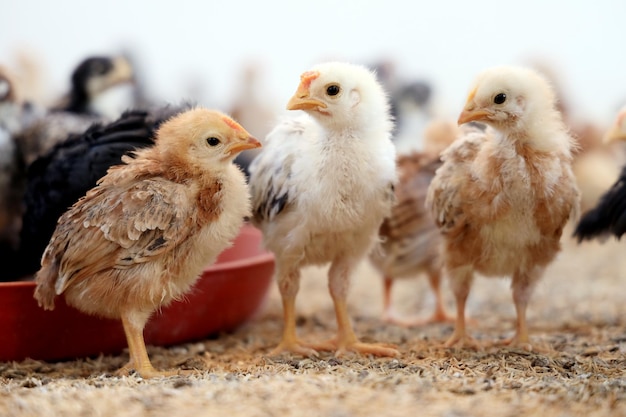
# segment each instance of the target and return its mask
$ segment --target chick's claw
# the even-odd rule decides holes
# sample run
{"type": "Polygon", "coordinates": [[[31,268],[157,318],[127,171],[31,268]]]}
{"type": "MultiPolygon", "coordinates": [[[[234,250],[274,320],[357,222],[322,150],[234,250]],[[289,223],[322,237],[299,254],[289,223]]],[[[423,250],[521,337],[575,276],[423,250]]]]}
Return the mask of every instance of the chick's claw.
{"type": "Polygon", "coordinates": [[[444,344],[444,348],[458,347],[475,349],[476,350],[481,350],[482,348],[481,344],[469,335],[465,334],[459,334],[458,335],[456,331],[444,344]]]}
{"type": "Polygon", "coordinates": [[[142,369],[138,369],[133,365],[129,363],[115,372],[115,376],[128,376],[134,371],[144,379],[160,377],[167,377],[179,375],[181,374],[180,371],[159,371],[151,367],[146,367],[142,369]]]}
{"type": "Polygon", "coordinates": [[[513,337],[505,339],[501,341],[498,341],[493,344],[496,346],[507,346],[513,348],[518,348],[523,350],[527,352],[531,352],[536,351],[528,340],[522,340],[517,336],[513,336],[513,337]]]}
{"type": "Polygon", "coordinates": [[[304,343],[296,340],[289,342],[283,341],[270,352],[269,356],[277,356],[281,354],[286,352],[299,355],[306,357],[318,357],[319,355],[317,351],[311,347],[308,346],[304,343]]]}
{"type": "Polygon", "coordinates": [[[335,351],[335,356],[339,358],[346,355],[349,352],[368,355],[366,354],[382,357],[394,357],[400,354],[395,345],[379,343],[364,343],[357,340],[348,342],[340,343],[335,339],[332,339],[315,345],[314,346],[315,349],[321,351],[335,351]]]}

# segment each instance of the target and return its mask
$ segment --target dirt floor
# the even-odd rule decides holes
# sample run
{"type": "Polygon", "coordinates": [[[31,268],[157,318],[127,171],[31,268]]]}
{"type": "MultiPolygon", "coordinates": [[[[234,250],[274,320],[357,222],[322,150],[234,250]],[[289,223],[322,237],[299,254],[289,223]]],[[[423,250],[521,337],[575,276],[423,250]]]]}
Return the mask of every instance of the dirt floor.
{"type": "MultiPolygon", "coordinates": [[[[145,380],[137,376],[115,377],[113,372],[129,359],[126,354],[54,363],[27,360],[19,363],[0,363],[0,416],[201,416],[208,415],[247,416],[436,416],[447,417],[536,415],[545,417],[626,415],[626,261],[624,243],[610,241],[605,244],[587,243],[579,246],[565,236],[563,253],[547,272],[528,308],[533,344],[543,352],[533,353],[503,347],[489,347],[479,350],[441,348],[453,326],[446,324],[407,329],[381,323],[381,280],[365,262],[354,279],[349,305],[357,333],[366,341],[396,343],[402,355],[397,358],[347,357],[335,358],[333,354],[322,354],[318,359],[284,355],[270,358],[269,351],[278,343],[282,329],[280,299],[275,287],[257,318],[234,333],[175,347],[149,347],[149,353],[156,368],[198,369],[197,375],[145,380]]],[[[470,332],[484,344],[511,335],[515,316],[508,280],[478,278],[470,296],[468,312],[475,321],[470,332]]],[[[323,269],[308,269],[304,275],[298,303],[300,336],[306,340],[323,340],[333,335],[335,323],[323,269]]],[[[427,316],[433,303],[425,278],[399,281],[393,291],[398,311],[427,316]]],[[[445,286],[449,310],[453,312],[452,296],[445,286]]]]}

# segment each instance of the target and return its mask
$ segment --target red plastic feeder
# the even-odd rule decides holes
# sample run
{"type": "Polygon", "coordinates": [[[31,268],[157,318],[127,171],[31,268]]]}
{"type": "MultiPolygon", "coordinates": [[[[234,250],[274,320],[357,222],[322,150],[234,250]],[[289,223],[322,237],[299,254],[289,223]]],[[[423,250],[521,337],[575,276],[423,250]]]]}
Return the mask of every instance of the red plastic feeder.
{"type": "MultiPolygon", "coordinates": [[[[173,345],[202,339],[217,333],[231,331],[253,316],[263,302],[270,287],[274,268],[274,258],[272,254],[263,250],[261,246],[261,232],[251,226],[245,225],[231,247],[221,254],[216,263],[206,268],[193,288],[182,301],[176,301],[154,314],[145,327],[144,336],[147,345],[173,345]]],[[[65,304],[62,297],[57,298],[54,311],[46,311],[39,307],[33,297],[35,286],[34,282],[10,282],[0,284],[0,361],[22,360],[26,358],[45,360],[56,360],[117,353],[128,347],[121,322],[87,315],[65,304]]]]}

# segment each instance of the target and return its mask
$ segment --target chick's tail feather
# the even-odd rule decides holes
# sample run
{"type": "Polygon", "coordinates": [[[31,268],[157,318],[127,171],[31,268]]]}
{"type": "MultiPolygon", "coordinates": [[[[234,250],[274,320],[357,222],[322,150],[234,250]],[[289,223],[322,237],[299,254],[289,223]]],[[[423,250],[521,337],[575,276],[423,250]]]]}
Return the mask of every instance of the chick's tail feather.
{"type": "Polygon", "coordinates": [[[54,301],[57,295],[55,286],[55,282],[59,272],[57,263],[54,262],[42,267],[37,273],[35,279],[37,286],[35,290],[34,297],[38,302],[39,306],[47,310],[53,310],[55,305],[54,301]]]}

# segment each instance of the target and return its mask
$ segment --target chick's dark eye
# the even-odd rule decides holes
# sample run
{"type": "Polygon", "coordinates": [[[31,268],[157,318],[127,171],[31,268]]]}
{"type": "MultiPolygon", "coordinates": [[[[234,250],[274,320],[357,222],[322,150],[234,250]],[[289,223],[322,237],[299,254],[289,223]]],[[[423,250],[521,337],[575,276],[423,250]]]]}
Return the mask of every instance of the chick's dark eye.
{"type": "Polygon", "coordinates": [[[331,85],[327,87],[326,91],[329,96],[334,96],[340,93],[340,87],[336,85],[331,85]]]}
{"type": "Polygon", "coordinates": [[[495,96],[493,101],[494,101],[495,104],[503,104],[506,100],[506,94],[502,93],[500,93],[495,96]]]}
{"type": "Polygon", "coordinates": [[[221,141],[217,138],[213,137],[210,137],[206,139],[206,141],[208,145],[213,147],[218,145],[220,142],[221,141]]]}

